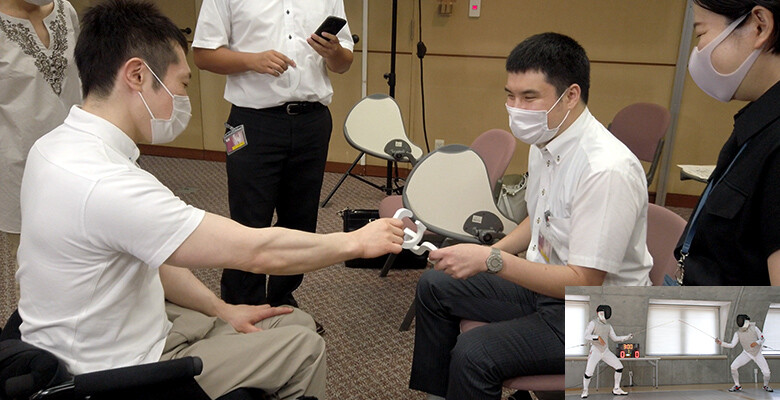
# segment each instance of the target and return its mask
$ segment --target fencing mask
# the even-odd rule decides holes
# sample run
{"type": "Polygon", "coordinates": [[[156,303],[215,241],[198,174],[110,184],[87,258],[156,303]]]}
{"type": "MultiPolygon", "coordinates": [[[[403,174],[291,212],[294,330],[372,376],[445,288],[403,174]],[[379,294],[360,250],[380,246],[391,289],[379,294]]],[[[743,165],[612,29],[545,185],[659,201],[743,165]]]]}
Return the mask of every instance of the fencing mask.
{"type": "Polygon", "coordinates": [[[610,319],[611,315],[611,307],[608,305],[599,305],[597,308],[597,314],[600,312],[604,312],[604,319],[606,320],[610,319]]]}
{"type": "Polygon", "coordinates": [[[750,319],[748,315],[744,314],[739,314],[736,318],[736,322],[738,327],[745,329],[747,327],[746,322],[747,320],[749,324],[750,319]]]}

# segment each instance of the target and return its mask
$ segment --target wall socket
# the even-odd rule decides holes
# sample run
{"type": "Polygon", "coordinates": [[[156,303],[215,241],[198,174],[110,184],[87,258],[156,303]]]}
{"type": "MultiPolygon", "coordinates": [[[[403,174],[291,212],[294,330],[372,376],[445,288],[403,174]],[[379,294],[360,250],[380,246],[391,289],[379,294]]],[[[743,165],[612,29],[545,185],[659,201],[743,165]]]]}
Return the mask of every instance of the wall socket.
{"type": "Polygon", "coordinates": [[[444,140],[442,139],[435,139],[435,143],[434,148],[435,150],[440,148],[440,147],[444,146],[444,140]]]}

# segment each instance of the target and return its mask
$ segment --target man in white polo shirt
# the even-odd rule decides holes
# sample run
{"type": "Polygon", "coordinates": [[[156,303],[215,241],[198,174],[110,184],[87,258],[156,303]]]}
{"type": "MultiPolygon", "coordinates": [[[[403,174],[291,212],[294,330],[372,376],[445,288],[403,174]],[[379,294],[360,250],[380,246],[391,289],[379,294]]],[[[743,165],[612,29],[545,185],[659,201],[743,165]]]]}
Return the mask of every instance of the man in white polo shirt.
{"type": "Polygon", "coordinates": [[[326,368],[324,342],[314,331],[312,317],[290,307],[230,305],[219,299],[186,268],[234,268],[256,273],[294,274],[317,269],[349,258],[374,256],[402,249],[401,221],[382,219],[355,232],[322,235],[279,228],[253,229],[185,204],[150,174],[137,167],[138,142],[168,143],[186,128],[191,113],[186,88],[191,77],[185,54],[188,43],[177,27],[151,4],[128,0],[110,0],[90,9],[83,17],[81,33],[75,51],[85,101],[82,107],[73,107],[64,123],[37,141],[30,152],[22,187],[22,226],[18,278],[21,288],[20,312],[22,340],[55,353],[74,374],[189,356],[203,359],[203,373],[195,379],[212,399],[241,387],[258,388],[287,400],[310,395],[324,400],[326,368]]]}
{"type": "Polygon", "coordinates": [[[527,38],[512,51],[507,59],[506,107],[512,132],[520,140],[530,145],[528,186],[526,194],[529,216],[514,230],[492,247],[469,244],[461,244],[432,251],[429,256],[436,270],[425,272],[418,283],[417,294],[415,347],[410,387],[446,399],[500,398],[502,381],[518,375],[563,374],[564,313],[563,302],[566,286],[608,285],[650,285],[649,272],[653,261],[645,245],[648,198],[645,175],[637,158],[590,113],[587,106],[590,78],[590,64],[584,49],[574,39],[555,33],[544,33],[527,38]],[[459,323],[462,318],[493,323],[459,334],[459,323]],[[516,256],[525,251],[525,259],[516,256]]]}
{"type": "MultiPolygon", "coordinates": [[[[230,215],[233,220],[250,227],[268,227],[276,213],[276,226],[316,232],[318,208],[332,126],[331,114],[328,108],[334,93],[327,72],[342,74],[349,70],[353,59],[353,43],[348,24],[320,35],[314,33],[327,17],[334,16],[346,21],[343,0],[317,0],[304,2],[288,0],[203,0],[192,46],[195,64],[202,69],[226,76],[224,98],[233,105],[227,122],[226,140],[230,143],[226,162],[230,215]],[[233,140],[238,135],[246,140],[233,140]]],[[[298,306],[292,292],[302,283],[303,275],[269,276],[228,269],[223,272],[221,283],[222,298],[229,303],[288,305],[298,306]]]]}

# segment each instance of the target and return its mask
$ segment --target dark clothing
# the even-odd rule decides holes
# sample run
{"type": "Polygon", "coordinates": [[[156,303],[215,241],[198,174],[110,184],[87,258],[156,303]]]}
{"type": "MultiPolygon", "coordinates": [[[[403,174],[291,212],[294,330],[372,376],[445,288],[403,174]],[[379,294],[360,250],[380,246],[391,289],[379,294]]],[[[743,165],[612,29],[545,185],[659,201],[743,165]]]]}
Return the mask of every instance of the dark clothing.
{"type": "Polygon", "coordinates": [[[454,400],[463,399],[501,399],[502,381],[518,376],[564,373],[564,301],[543,296],[494,275],[481,273],[465,280],[457,280],[440,271],[430,270],[424,273],[418,282],[414,352],[411,375],[410,388],[454,400]],[[491,323],[460,334],[459,325],[462,318],[491,323]]]}
{"type": "MultiPolygon", "coordinates": [[[[684,285],[770,285],[767,258],[780,247],[780,82],[758,99],[745,107],[736,114],[733,133],[721,150],[716,167],[710,179],[717,182],[742,146],[747,142],[747,146],[720,183],[713,188],[700,213],[688,256],[685,261],[684,285]]],[[[689,224],[682,236],[675,251],[678,258],[689,224]]]]}
{"type": "MultiPolygon", "coordinates": [[[[277,215],[276,226],[311,232],[316,230],[318,207],[332,125],[331,114],[327,107],[316,102],[306,105],[282,106],[266,109],[255,109],[233,106],[228,121],[229,126],[244,125],[247,142],[246,146],[227,156],[228,193],[231,218],[244,225],[257,228],[270,226],[275,210],[277,215]]],[[[222,299],[231,304],[269,304],[276,306],[283,304],[298,306],[292,293],[302,283],[303,275],[281,276],[269,276],[267,292],[265,275],[226,269],[223,273],[221,283],[222,299]]]]}

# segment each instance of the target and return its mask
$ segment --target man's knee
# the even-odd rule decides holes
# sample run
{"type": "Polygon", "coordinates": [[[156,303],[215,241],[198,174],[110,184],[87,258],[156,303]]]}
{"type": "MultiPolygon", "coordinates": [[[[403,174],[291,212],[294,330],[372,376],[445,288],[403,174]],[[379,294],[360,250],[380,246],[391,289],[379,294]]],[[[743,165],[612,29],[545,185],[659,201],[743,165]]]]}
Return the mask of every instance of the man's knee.
{"type": "Polygon", "coordinates": [[[417,285],[417,297],[421,304],[425,305],[430,308],[436,305],[440,297],[451,283],[453,279],[446,274],[435,270],[426,270],[419,279],[417,285]]]}
{"type": "Polygon", "coordinates": [[[313,317],[307,313],[297,308],[293,308],[293,312],[289,314],[282,315],[278,326],[302,326],[312,331],[316,330],[315,323],[313,317]]]}

